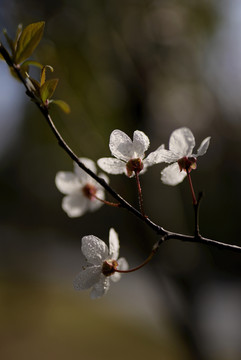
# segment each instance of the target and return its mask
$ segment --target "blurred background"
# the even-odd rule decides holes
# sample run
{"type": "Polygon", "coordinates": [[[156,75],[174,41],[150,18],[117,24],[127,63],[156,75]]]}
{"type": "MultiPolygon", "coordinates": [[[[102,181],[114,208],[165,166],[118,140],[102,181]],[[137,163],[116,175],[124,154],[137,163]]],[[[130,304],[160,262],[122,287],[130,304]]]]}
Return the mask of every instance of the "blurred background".
{"type": "MultiPolygon", "coordinates": [[[[99,300],[90,301],[88,292],[75,292],[71,282],[80,269],[80,242],[84,235],[93,234],[108,242],[109,227],[114,227],[119,234],[121,245],[121,256],[125,256],[131,266],[136,266],[144,260],[157,238],[143,223],[126,212],[104,206],[97,212],[72,220],[61,209],[62,196],[56,188],[54,181],[57,170],[72,171],[73,163],[58,145],[40,112],[26,96],[23,86],[11,76],[3,60],[0,64],[0,275],[0,356],[2,360],[105,359],[110,356],[116,359],[145,359],[149,357],[166,360],[239,360],[241,356],[241,255],[230,251],[223,251],[203,245],[173,241],[163,244],[153,261],[137,272],[123,276],[121,282],[112,286],[107,296],[99,300]]],[[[120,129],[131,136],[135,129],[144,131],[151,140],[150,152],[163,143],[167,146],[170,133],[178,127],[187,126],[193,131],[198,146],[205,137],[212,136],[211,144],[207,154],[198,160],[198,169],[191,174],[196,192],[203,190],[205,195],[202,201],[200,219],[201,233],[205,236],[224,242],[241,245],[240,217],[241,141],[241,5],[239,0],[121,0],[62,0],[56,1],[0,0],[0,25],[13,37],[19,23],[27,24],[44,20],[46,24],[44,36],[34,55],[34,60],[54,66],[55,72],[48,76],[60,78],[55,96],[68,102],[72,110],[67,116],[53,106],[51,113],[57,127],[72,149],[79,155],[96,160],[109,155],[109,135],[113,129],[120,129]]],[[[155,165],[141,178],[145,210],[148,216],[166,229],[191,234],[193,230],[193,210],[187,182],[171,188],[160,183],[160,172],[164,165],[155,165]]],[[[111,176],[111,185],[132,204],[138,206],[135,181],[124,176],[111,176]]],[[[38,70],[31,74],[37,78],[38,70]]]]}

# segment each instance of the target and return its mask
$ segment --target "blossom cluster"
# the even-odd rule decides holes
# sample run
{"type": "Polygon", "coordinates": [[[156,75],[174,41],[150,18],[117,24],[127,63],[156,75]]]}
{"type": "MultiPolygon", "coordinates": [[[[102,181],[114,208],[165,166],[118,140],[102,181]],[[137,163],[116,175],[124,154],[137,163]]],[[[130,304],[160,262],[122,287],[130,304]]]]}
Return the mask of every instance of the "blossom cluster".
{"type": "MultiPolygon", "coordinates": [[[[98,166],[104,171],[109,174],[124,174],[129,177],[138,176],[145,173],[149,167],[156,164],[165,163],[170,164],[161,171],[161,181],[165,184],[174,186],[182,182],[185,177],[196,167],[197,157],[204,155],[209,147],[210,137],[205,138],[201,143],[196,153],[192,153],[195,146],[195,139],[190,129],[183,127],[172,132],[169,141],[169,149],[165,149],[164,143],[146,157],[145,154],[150,145],[149,139],[142,131],[136,130],[133,134],[133,140],[121,130],[114,130],[110,136],[109,146],[112,157],[108,157],[100,158],[97,162],[98,166]]],[[[98,298],[105,294],[109,288],[110,284],[110,280],[119,281],[122,272],[128,271],[128,266],[127,262],[123,257],[118,260],[119,250],[119,242],[117,233],[111,228],[109,234],[109,249],[103,241],[93,235],[83,236],[81,249],[84,256],[84,261],[81,272],[77,276],[74,281],[74,289],[81,290],[91,288],[91,298],[98,298]]],[[[62,201],[62,207],[69,217],[78,217],[89,211],[91,212],[96,210],[106,203],[104,191],[102,186],[75,163],[73,172],[66,172],[62,171],[57,173],[55,180],[56,185],[59,191],[65,195],[62,201]]],[[[97,174],[96,164],[91,160],[86,158],[78,159],[89,169],[95,174],[97,174]]],[[[98,177],[104,179],[106,183],[109,183],[109,179],[104,173],[100,173],[98,177]]]]}

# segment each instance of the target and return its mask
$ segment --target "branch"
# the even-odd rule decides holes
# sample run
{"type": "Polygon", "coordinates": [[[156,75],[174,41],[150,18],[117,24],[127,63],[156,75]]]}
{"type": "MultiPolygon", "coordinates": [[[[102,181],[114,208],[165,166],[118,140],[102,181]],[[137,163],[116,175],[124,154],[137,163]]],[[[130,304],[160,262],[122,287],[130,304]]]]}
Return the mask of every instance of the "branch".
{"type": "MultiPolygon", "coordinates": [[[[156,224],[140,212],[123,198],[110,186],[106,183],[104,179],[100,178],[82,163],[77,156],[64,140],[56,128],[47,108],[49,107],[41,105],[32,90],[30,90],[26,80],[21,73],[20,67],[14,64],[8,52],[0,42],[0,52],[5,60],[9,67],[13,69],[21,82],[22,82],[26,89],[26,93],[34,102],[44,117],[58,142],[58,143],[69,156],[76,164],[96,181],[115,199],[119,202],[119,206],[127,210],[149,226],[155,233],[161,237],[159,241],[154,246],[156,252],[161,244],[165,241],[173,239],[190,242],[201,243],[214,246],[221,249],[230,250],[237,252],[241,252],[241,247],[236,245],[228,244],[200,236],[199,231],[194,231],[196,235],[192,236],[177,233],[166,230],[162,227],[156,224]]],[[[196,230],[198,229],[196,222],[196,230]]],[[[197,222],[197,213],[196,215],[196,220],[197,222]]]]}

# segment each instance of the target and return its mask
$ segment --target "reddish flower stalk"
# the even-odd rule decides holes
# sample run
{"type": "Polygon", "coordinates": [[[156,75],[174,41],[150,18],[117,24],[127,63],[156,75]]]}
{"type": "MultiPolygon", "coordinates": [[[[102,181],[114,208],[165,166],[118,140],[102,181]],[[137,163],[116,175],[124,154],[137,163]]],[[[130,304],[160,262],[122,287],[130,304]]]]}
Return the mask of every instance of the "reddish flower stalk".
{"type": "Polygon", "coordinates": [[[141,188],[139,176],[139,172],[135,172],[136,184],[137,182],[138,195],[139,205],[142,215],[145,217],[143,202],[142,190],[141,188]]]}
{"type": "Polygon", "coordinates": [[[116,203],[110,202],[106,200],[102,199],[95,195],[92,196],[94,197],[98,200],[107,205],[114,207],[121,207],[121,204],[120,203],[116,203]]]}
{"type": "Polygon", "coordinates": [[[187,175],[188,179],[191,192],[193,204],[194,206],[197,205],[197,202],[195,193],[192,182],[190,174],[190,170],[189,169],[185,170],[187,171],[187,175]]]}
{"type": "Polygon", "coordinates": [[[154,255],[156,251],[154,250],[153,249],[151,253],[144,262],[138,266],[134,268],[126,270],[121,270],[115,269],[116,272],[123,273],[128,273],[136,271],[143,267],[151,260],[154,255]]]}

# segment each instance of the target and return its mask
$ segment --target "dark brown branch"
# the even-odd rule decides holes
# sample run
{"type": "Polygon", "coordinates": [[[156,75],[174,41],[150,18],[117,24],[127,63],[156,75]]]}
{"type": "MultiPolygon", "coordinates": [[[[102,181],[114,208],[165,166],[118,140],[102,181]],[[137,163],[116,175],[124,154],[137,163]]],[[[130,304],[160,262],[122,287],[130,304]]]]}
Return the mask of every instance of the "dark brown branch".
{"type": "Polygon", "coordinates": [[[172,239],[176,239],[182,241],[201,243],[214,246],[222,249],[231,250],[237,252],[241,252],[241,247],[234,245],[222,243],[215,240],[202,237],[199,233],[198,226],[198,204],[195,215],[195,235],[191,236],[168,231],[153,222],[147,217],[143,216],[140,212],[119,195],[116,191],[105,182],[105,180],[99,177],[83,164],[78,157],[67,144],[59,133],[52,120],[47,107],[39,103],[39,100],[29,88],[26,80],[21,73],[20,68],[14,64],[9,54],[3,45],[0,42],[0,52],[4,58],[9,67],[13,69],[27,90],[26,93],[35,103],[46,120],[59,144],[74,162],[76,162],[78,166],[99,183],[113,198],[117,200],[121,207],[127,210],[137,217],[149,226],[156,234],[161,236],[161,239],[154,246],[156,251],[163,242],[172,239]]]}
{"type": "Polygon", "coordinates": [[[199,237],[200,236],[199,223],[199,214],[200,204],[203,194],[201,191],[198,196],[197,202],[194,204],[193,205],[194,209],[195,223],[194,231],[195,237],[199,237]]]}
{"type": "Polygon", "coordinates": [[[229,250],[241,253],[241,247],[236,245],[230,244],[225,243],[214,240],[207,238],[203,237],[200,235],[196,237],[194,236],[185,235],[171,232],[166,236],[165,236],[162,242],[165,241],[172,239],[180,240],[185,242],[200,243],[213,246],[217,248],[225,250],[229,250]]]}

